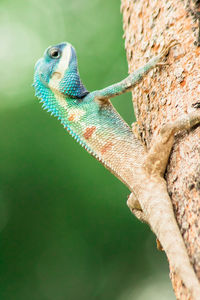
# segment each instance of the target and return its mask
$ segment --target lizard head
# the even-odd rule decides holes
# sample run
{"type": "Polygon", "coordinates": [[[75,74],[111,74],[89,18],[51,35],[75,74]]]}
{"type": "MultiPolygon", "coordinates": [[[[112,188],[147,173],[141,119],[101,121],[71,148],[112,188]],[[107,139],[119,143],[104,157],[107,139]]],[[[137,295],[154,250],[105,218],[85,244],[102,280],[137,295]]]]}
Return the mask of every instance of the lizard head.
{"type": "Polygon", "coordinates": [[[82,98],[89,93],[88,92],[80,80],[80,76],[78,71],[77,62],[76,52],[73,46],[70,43],[64,42],[57,45],[48,47],[45,52],[43,58],[39,59],[35,66],[34,85],[36,91],[36,95],[40,98],[47,94],[48,90],[50,90],[54,93],[60,93],[64,95],[68,98],[82,98]]]}

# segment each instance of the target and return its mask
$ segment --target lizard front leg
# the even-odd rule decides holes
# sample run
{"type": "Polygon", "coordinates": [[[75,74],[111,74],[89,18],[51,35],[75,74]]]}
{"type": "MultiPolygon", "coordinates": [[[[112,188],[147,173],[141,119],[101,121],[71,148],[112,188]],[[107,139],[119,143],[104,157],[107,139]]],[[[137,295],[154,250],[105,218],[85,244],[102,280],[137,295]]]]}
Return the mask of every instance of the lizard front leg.
{"type": "Polygon", "coordinates": [[[153,68],[157,66],[161,66],[166,64],[161,62],[161,61],[168,53],[170,49],[178,44],[177,40],[173,40],[170,42],[161,49],[160,53],[151,59],[143,66],[131,74],[123,80],[117,83],[107,87],[101,90],[95,91],[95,99],[100,101],[105,102],[111,98],[119,95],[126,92],[131,91],[131,90],[143,77],[146,74],[153,68]]]}

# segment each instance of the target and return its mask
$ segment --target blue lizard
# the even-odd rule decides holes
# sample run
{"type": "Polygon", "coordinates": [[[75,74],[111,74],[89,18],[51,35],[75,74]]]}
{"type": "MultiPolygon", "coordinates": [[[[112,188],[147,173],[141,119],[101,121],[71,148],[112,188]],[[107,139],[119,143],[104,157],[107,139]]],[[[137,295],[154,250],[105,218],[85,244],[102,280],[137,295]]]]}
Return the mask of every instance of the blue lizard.
{"type": "Polygon", "coordinates": [[[180,276],[186,286],[197,300],[200,293],[200,289],[198,281],[192,268],[178,227],[175,220],[171,203],[163,176],[176,132],[180,130],[188,129],[200,122],[200,113],[193,112],[165,126],[161,131],[151,149],[147,151],[143,145],[133,133],[130,128],[113,107],[109,99],[122,93],[129,91],[147,72],[160,63],[161,59],[168,53],[169,49],[178,43],[173,41],[163,48],[158,55],[153,58],[142,67],[120,82],[97,91],[89,92],[83,84],[78,71],[76,53],[74,47],[70,44],[65,42],[48,48],[45,52],[43,57],[37,63],[35,67],[34,84],[36,95],[43,103],[43,107],[60,120],[66,130],[91,154],[100,161],[132,191],[128,203],[133,213],[139,218],[148,222],[157,236],[171,263],[180,276]]]}

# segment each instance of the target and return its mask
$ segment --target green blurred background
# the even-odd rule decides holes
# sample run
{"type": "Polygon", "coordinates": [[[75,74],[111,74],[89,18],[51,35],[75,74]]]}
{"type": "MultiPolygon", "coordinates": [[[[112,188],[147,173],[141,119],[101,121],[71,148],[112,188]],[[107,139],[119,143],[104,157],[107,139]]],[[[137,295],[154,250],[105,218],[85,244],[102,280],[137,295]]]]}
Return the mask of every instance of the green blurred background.
{"type": "MultiPolygon", "coordinates": [[[[127,76],[127,65],[124,47],[120,1],[112,0],[42,0],[0,0],[0,9],[0,150],[1,161],[0,176],[0,300],[7,300],[127,300],[174,299],[168,275],[168,267],[164,254],[156,250],[155,238],[147,226],[136,220],[129,211],[126,205],[128,190],[98,162],[87,154],[65,131],[58,121],[43,110],[34,95],[32,83],[34,64],[42,56],[45,49],[50,45],[65,41],[71,42],[77,50],[80,73],[83,81],[89,90],[100,89],[127,76]]],[[[114,104],[129,124],[134,120],[130,93],[114,99],[114,104]]]]}

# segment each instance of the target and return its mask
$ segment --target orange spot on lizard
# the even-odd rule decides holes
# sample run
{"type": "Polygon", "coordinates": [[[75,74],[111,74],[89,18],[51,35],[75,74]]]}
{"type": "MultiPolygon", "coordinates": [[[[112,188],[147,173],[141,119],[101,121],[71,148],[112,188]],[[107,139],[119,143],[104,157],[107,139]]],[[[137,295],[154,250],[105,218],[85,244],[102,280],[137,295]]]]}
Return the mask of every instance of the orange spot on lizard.
{"type": "Polygon", "coordinates": [[[91,137],[93,133],[96,129],[96,128],[97,127],[93,126],[89,128],[86,128],[86,130],[84,134],[83,135],[86,140],[87,140],[91,137]]]}
{"type": "Polygon", "coordinates": [[[75,117],[75,114],[71,114],[68,118],[69,121],[74,121],[75,117]]]}
{"type": "Polygon", "coordinates": [[[106,153],[113,145],[112,142],[108,142],[102,147],[101,152],[102,155],[106,153]]]}

